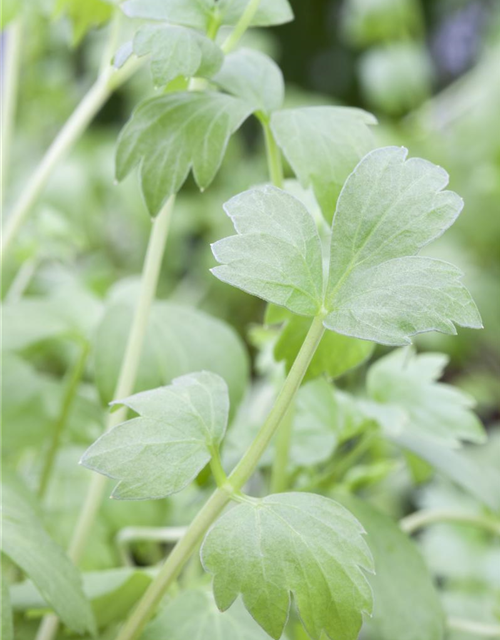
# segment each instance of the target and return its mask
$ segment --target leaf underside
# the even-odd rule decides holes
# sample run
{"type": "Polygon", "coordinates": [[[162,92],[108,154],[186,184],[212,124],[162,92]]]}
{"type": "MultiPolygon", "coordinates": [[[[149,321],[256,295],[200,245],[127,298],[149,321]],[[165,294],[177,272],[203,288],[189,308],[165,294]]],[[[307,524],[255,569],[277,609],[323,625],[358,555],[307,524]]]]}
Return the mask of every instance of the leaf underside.
{"type": "Polygon", "coordinates": [[[304,628],[313,640],[318,640],[324,632],[330,639],[356,640],[362,623],[362,611],[371,612],[372,600],[371,591],[361,568],[372,570],[371,556],[361,534],[362,528],[353,516],[337,503],[318,495],[302,493],[284,493],[266,497],[257,504],[242,503],[220,518],[207,534],[201,550],[202,561],[206,570],[214,575],[213,589],[217,604],[222,611],[228,609],[240,594],[247,609],[268,634],[275,639],[280,637],[288,617],[292,593],[304,628]]]}
{"type": "Polygon", "coordinates": [[[81,462],[86,467],[120,481],[112,493],[113,498],[134,500],[147,499],[158,499],[179,491],[189,484],[211,459],[213,449],[220,445],[226,430],[229,407],[227,387],[223,379],[213,373],[203,372],[186,375],[174,380],[172,385],[140,393],[119,402],[136,412],[140,416],[119,425],[99,438],[85,453],[81,462]]]}

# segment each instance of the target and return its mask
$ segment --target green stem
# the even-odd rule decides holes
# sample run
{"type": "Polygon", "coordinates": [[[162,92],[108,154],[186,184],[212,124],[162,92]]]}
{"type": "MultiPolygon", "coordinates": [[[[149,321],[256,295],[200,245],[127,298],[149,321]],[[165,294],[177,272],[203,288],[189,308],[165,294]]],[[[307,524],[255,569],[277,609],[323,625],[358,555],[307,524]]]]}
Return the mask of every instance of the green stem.
{"type": "Polygon", "coordinates": [[[1,129],[1,153],[0,192],[3,203],[8,169],[11,160],[10,153],[11,143],[14,125],[18,90],[22,33],[22,17],[18,17],[9,27],[4,36],[5,41],[3,57],[4,62],[2,72],[2,86],[1,90],[2,100],[1,129]]]}
{"type": "MultiPolygon", "coordinates": [[[[155,295],[172,213],[176,196],[171,196],[153,222],[142,274],[140,294],[136,304],[135,311],[121,367],[120,374],[114,396],[115,399],[121,399],[133,393],[150,311],[155,295]]],[[[103,497],[107,482],[107,477],[97,474],[92,474],[88,491],[69,545],[68,556],[76,564],[81,560],[103,497]]],[[[44,617],[35,640],[51,640],[57,632],[59,622],[55,614],[44,617]]],[[[123,407],[108,414],[107,431],[126,419],[127,409],[123,407]]]]}
{"type": "Polygon", "coordinates": [[[276,440],[276,447],[271,474],[270,493],[279,493],[285,491],[288,486],[288,477],[287,472],[292,435],[293,419],[293,406],[291,406],[283,420],[277,433],[276,440]]]}
{"type": "Polygon", "coordinates": [[[1,254],[0,258],[2,263],[39,197],[44,189],[53,170],[86,129],[93,118],[116,88],[125,82],[143,63],[135,59],[130,59],[118,72],[109,66],[100,76],[84,97],[56,137],[33,174],[22,194],[7,219],[2,234],[1,254]]]}
{"type": "Polygon", "coordinates": [[[90,349],[89,345],[86,341],[82,346],[80,354],[70,374],[64,395],[59,415],[54,426],[51,443],[46,455],[41,474],[38,495],[41,500],[44,497],[53,471],[54,463],[60,445],[61,437],[69,417],[76,394],[84,372],[90,349]]]}
{"type": "Polygon", "coordinates": [[[186,527],[177,526],[179,527],[126,527],[120,530],[116,538],[116,542],[123,564],[130,566],[134,566],[128,550],[128,548],[131,542],[142,541],[146,541],[168,543],[176,543],[186,533],[186,527]]]}
{"type": "Polygon", "coordinates": [[[253,473],[262,455],[287,412],[300,385],[324,332],[323,316],[317,316],[314,320],[280,393],[272,409],[253,442],[222,487],[218,487],[194,519],[183,537],[172,550],[160,571],[119,633],[117,640],[133,640],[137,638],[152,615],[167,589],[176,579],[183,567],[202,539],[205,534],[231,499],[241,490],[253,473]]]}
{"type": "Polygon", "coordinates": [[[447,621],[448,628],[454,630],[470,634],[477,637],[494,638],[500,638],[500,625],[494,624],[490,624],[452,617],[449,617],[447,621]]]}
{"type": "Polygon", "coordinates": [[[439,523],[453,523],[469,525],[483,529],[493,534],[500,535],[500,522],[489,517],[458,511],[451,509],[442,509],[437,508],[418,511],[404,518],[400,522],[400,526],[406,533],[411,534],[429,525],[439,523]]]}
{"type": "Polygon", "coordinates": [[[257,116],[261,123],[263,128],[265,139],[266,151],[270,180],[277,188],[283,188],[284,180],[281,153],[277,145],[271,129],[269,119],[264,114],[260,113],[257,116]]]}
{"type": "Polygon", "coordinates": [[[226,54],[230,53],[237,45],[244,34],[250,26],[253,19],[260,5],[260,0],[250,0],[235,27],[231,33],[221,46],[222,51],[226,54]]]}

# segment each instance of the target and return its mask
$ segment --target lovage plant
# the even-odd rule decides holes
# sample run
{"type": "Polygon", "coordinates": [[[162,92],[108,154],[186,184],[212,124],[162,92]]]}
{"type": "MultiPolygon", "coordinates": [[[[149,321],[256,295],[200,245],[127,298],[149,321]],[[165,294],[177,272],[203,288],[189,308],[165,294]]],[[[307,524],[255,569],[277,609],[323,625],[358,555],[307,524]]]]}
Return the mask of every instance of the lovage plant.
{"type": "MultiPolygon", "coordinates": [[[[376,147],[374,116],[359,109],[335,106],[285,108],[285,86],[279,66],[264,53],[238,45],[248,28],[283,24],[293,18],[288,0],[129,0],[116,9],[134,20],[135,34],[119,47],[113,40],[113,68],[106,71],[106,83],[148,64],[158,93],[138,104],[118,137],[115,176],[120,182],[137,168],[141,192],[152,223],[140,285],[120,284],[104,303],[75,293],[81,313],[63,312],[65,298],[7,300],[4,311],[12,368],[27,376],[23,355],[48,340],[71,340],[80,352],[65,391],[40,476],[39,497],[44,500],[91,354],[93,366],[89,374],[103,404],[111,404],[104,433],[84,451],[80,464],[94,472],[70,540],[69,559],[50,537],[25,492],[14,479],[7,484],[3,554],[32,581],[14,584],[4,602],[42,619],[36,640],[55,638],[61,622],[72,631],[123,640],[204,637],[211,639],[280,637],[355,640],[361,633],[374,640],[442,640],[448,624],[435,584],[410,534],[434,519],[469,522],[495,536],[500,496],[497,480],[455,449],[464,441],[481,444],[486,436],[468,395],[439,381],[448,360],[441,353],[416,354],[411,338],[427,331],[455,335],[458,327],[481,329],[481,316],[455,265],[419,253],[455,223],[464,203],[449,189],[447,171],[396,146],[376,147]],[[235,233],[213,243],[213,277],[267,303],[265,326],[254,330],[261,380],[249,384],[247,355],[239,337],[226,323],[174,301],[154,301],[176,197],[191,173],[201,192],[210,187],[223,163],[231,136],[253,115],[260,125],[266,149],[268,180],[231,197],[223,206],[235,233]],[[171,545],[164,560],[148,571],[135,566],[84,574],[83,587],[77,570],[92,537],[108,478],[115,484],[110,497],[122,501],[167,501],[182,508],[165,527],[121,527],[117,536],[124,564],[131,564],[126,544],[143,540],[171,545]],[[436,467],[473,496],[489,512],[469,514],[451,510],[411,515],[400,524],[376,508],[361,489],[379,487],[404,466],[427,480],[436,467]],[[377,344],[390,349],[369,367],[364,385],[362,371],[377,344]],[[333,385],[345,373],[355,377],[353,385],[333,385]],[[285,180],[282,156],[286,157],[293,179],[285,180]],[[27,330],[29,314],[44,321],[27,330]]],[[[7,249],[43,185],[35,177],[35,187],[13,211],[7,249]]],[[[92,112],[87,109],[79,118],[74,138],[92,112]]],[[[6,616],[5,638],[13,637],[10,616],[6,616]]]]}

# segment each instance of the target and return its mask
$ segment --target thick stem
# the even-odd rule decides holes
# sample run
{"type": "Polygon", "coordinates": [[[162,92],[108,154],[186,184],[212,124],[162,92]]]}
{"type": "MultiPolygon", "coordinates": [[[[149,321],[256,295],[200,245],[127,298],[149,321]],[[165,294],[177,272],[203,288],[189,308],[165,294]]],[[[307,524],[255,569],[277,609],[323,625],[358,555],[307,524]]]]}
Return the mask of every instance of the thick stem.
{"type": "Polygon", "coordinates": [[[452,617],[449,617],[447,621],[448,628],[454,630],[473,635],[477,637],[492,638],[500,639],[500,625],[494,624],[490,624],[452,617]]]}
{"type": "Polygon", "coordinates": [[[324,332],[323,317],[319,316],[314,319],[304,342],[279,395],[272,409],[253,442],[223,486],[217,488],[188,528],[186,533],[173,549],[162,568],[125,624],[116,640],[133,640],[137,638],[152,615],[165,592],[177,577],[185,564],[215,520],[234,495],[238,493],[254,472],[258,462],[287,412],[290,405],[300,385],[324,332]]]}
{"type": "Polygon", "coordinates": [[[2,57],[2,71],[1,104],[2,108],[1,121],[1,160],[2,166],[0,174],[0,193],[3,202],[5,191],[5,186],[7,182],[7,174],[11,159],[10,154],[11,142],[13,133],[15,117],[19,79],[21,42],[22,38],[22,17],[18,17],[4,33],[4,51],[2,57]]]}
{"type": "Polygon", "coordinates": [[[406,517],[400,521],[400,527],[407,533],[411,535],[420,529],[432,524],[441,523],[452,523],[468,525],[483,529],[493,534],[500,535],[500,522],[488,517],[459,511],[451,509],[440,509],[436,508],[418,511],[406,517]]]}
{"type": "Polygon", "coordinates": [[[221,46],[221,48],[225,54],[230,53],[237,45],[244,34],[250,26],[253,19],[260,5],[260,0],[250,0],[235,27],[231,33],[221,46]]]}
{"type": "Polygon", "coordinates": [[[103,72],[85,96],[63,127],[51,145],[29,181],[22,194],[6,221],[2,234],[1,259],[2,263],[36,202],[46,185],[55,167],[83,133],[91,121],[115,89],[128,79],[140,66],[137,60],[132,59],[116,72],[111,66],[103,72]]]}
{"type": "Polygon", "coordinates": [[[270,127],[269,119],[265,116],[259,114],[258,117],[261,122],[263,128],[265,139],[266,151],[268,166],[270,180],[276,187],[283,188],[284,179],[281,153],[277,145],[270,127]]]}
{"type": "Polygon", "coordinates": [[[89,345],[86,341],[82,347],[78,358],[70,374],[64,395],[59,415],[53,429],[51,444],[47,452],[41,474],[38,495],[41,500],[45,494],[53,471],[55,459],[60,445],[61,437],[69,417],[76,394],[84,372],[90,349],[89,345]]]}

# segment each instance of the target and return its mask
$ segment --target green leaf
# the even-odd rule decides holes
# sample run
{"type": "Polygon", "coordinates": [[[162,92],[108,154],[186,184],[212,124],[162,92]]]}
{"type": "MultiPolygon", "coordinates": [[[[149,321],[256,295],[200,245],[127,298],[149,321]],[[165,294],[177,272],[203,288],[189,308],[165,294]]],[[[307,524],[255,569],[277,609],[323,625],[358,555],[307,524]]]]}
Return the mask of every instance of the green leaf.
{"type": "Polygon", "coordinates": [[[178,76],[191,77],[195,76],[210,77],[220,69],[223,61],[223,54],[220,48],[209,38],[193,30],[181,26],[148,24],[140,28],[135,35],[133,41],[133,51],[138,57],[150,55],[150,64],[153,80],[156,86],[161,87],[166,85],[178,76]]]}
{"type": "Polygon", "coordinates": [[[351,496],[339,498],[343,505],[351,511],[361,523],[367,534],[367,541],[372,552],[375,565],[375,573],[368,578],[373,591],[374,605],[373,616],[365,621],[368,633],[379,640],[442,640],[444,631],[444,616],[439,597],[428,569],[416,546],[401,530],[395,522],[366,503],[351,496]]]}
{"type": "Polygon", "coordinates": [[[500,510],[500,473],[496,467],[477,463],[470,455],[471,447],[466,451],[462,452],[451,450],[447,447],[438,445],[434,440],[424,436],[406,433],[402,433],[391,437],[394,442],[401,447],[412,452],[427,462],[492,510],[496,511],[500,510]]]}
{"type": "Polygon", "coordinates": [[[370,612],[372,605],[371,591],[361,568],[372,570],[372,559],[362,536],[363,529],[351,514],[337,503],[319,495],[300,493],[284,493],[269,496],[255,503],[242,503],[220,518],[209,531],[202,546],[201,555],[204,568],[214,575],[213,590],[218,607],[223,611],[229,608],[240,594],[246,607],[255,619],[271,637],[278,639],[281,635],[289,614],[290,600],[292,594],[301,620],[309,636],[316,640],[324,633],[331,639],[356,640],[362,623],[362,612],[370,612]]]}
{"type": "Polygon", "coordinates": [[[468,290],[460,283],[461,272],[451,264],[415,255],[420,249],[443,233],[456,219],[462,207],[462,201],[455,193],[442,190],[448,182],[448,175],[443,169],[419,158],[406,159],[407,149],[388,146],[368,153],[347,180],[339,198],[332,228],[331,254],[325,307],[331,311],[325,319],[325,327],[343,334],[396,346],[411,343],[410,336],[432,330],[450,334],[456,334],[455,324],[473,328],[481,328],[481,318],[468,290]]]}
{"type": "MultiPolygon", "coordinates": [[[[213,15],[216,10],[219,23],[225,25],[234,25],[241,17],[249,1],[248,0],[129,0],[122,4],[123,12],[130,17],[169,22],[206,31],[213,15]]],[[[251,26],[271,26],[285,23],[293,19],[293,13],[287,0],[261,0],[260,5],[251,22],[251,26]]]]}
{"type": "MultiPolygon", "coordinates": [[[[138,600],[143,594],[151,582],[151,577],[143,570],[134,568],[122,567],[123,568],[92,572],[82,574],[83,590],[91,604],[96,622],[99,629],[105,627],[114,621],[122,619],[124,615],[138,600]]],[[[12,586],[12,607],[18,611],[42,611],[46,610],[46,604],[30,581],[25,581],[12,586]]]]}
{"type": "Polygon", "coordinates": [[[228,95],[212,92],[180,92],[152,98],[141,103],[123,129],[119,137],[116,158],[116,175],[118,180],[123,180],[136,165],[140,165],[140,178],[142,190],[149,212],[155,216],[169,197],[179,191],[186,179],[191,168],[197,184],[202,190],[210,185],[220,166],[230,137],[250,114],[251,110],[243,101],[228,95]]]}
{"type": "Polygon", "coordinates": [[[228,420],[229,402],[227,387],[223,379],[213,373],[203,372],[186,375],[175,379],[172,385],[140,393],[112,404],[126,405],[141,416],[121,424],[102,436],[86,451],[81,461],[84,466],[119,481],[111,496],[120,499],[158,499],[180,491],[190,483],[211,459],[214,449],[218,448],[224,436],[228,420]]]}
{"type": "Polygon", "coordinates": [[[241,603],[236,603],[228,612],[223,614],[218,610],[211,593],[203,588],[186,590],[170,602],[144,631],[141,640],[157,640],[162,637],[171,640],[193,640],[193,638],[203,638],[207,640],[266,640],[268,637],[255,622],[241,603]]]}
{"type": "Polygon", "coordinates": [[[376,119],[370,114],[359,109],[340,107],[321,106],[285,110],[273,113],[271,120],[272,131],[278,143],[303,187],[312,186],[317,200],[327,221],[331,221],[337,199],[344,181],[359,161],[374,145],[369,125],[376,125],[376,119]]]}
{"type": "MultiPolygon", "coordinates": [[[[228,386],[232,411],[236,410],[246,390],[249,372],[248,357],[241,339],[229,325],[201,311],[169,302],[155,302],[151,311],[134,392],[146,390],[170,383],[176,377],[198,370],[210,370],[224,378],[228,386]]],[[[134,310],[133,303],[120,302],[110,305],[96,333],[94,348],[96,381],[103,403],[112,402],[134,310]]]]}
{"type": "Polygon", "coordinates": [[[269,57],[257,51],[243,48],[226,56],[221,69],[212,80],[226,91],[242,99],[252,106],[252,111],[261,111],[267,115],[281,107],[283,102],[285,89],[282,72],[276,63],[269,57]]]}
{"type": "Polygon", "coordinates": [[[32,507],[29,496],[13,482],[4,479],[2,486],[2,551],[32,580],[43,597],[54,609],[65,625],[77,633],[94,632],[95,624],[90,606],[82,591],[80,574],[61,549],[45,531],[39,518],[32,507]]]}
{"type": "MultiPolygon", "coordinates": [[[[367,378],[367,390],[370,397],[374,402],[384,405],[393,413],[393,418],[399,413],[400,419],[396,422],[382,421],[382,426],[390,433],[405,433],[425,436],[446,446],[458,447],[462,439],[478,443],[485,442],[486,436],[483,426],[472,410],[476,402],[472,398],[460,390],[449,385],[437,382],[442,375],[449,358],[443,354],[427,353],[418,355],[411,349],[399,349],[380,359],[370,367],[367,378]]],[[[377,420],[377,408],[371,413],[372,404],[364,404],[365,411],[377,420]]]]}
{"type": "Polygon", "coordinates": [[[272,186],[266,186],[237,195],[224,205],[225,210],[232,220],[238,235],[225,238],[212,245],[214,256],[221,265],[212,269],[212,273],[221,280],[270,302],[284,306],[293,312],[303,315],[314,316],[321,310],[323,291],[323,274],[320,239],[313,219],[303,204],[291,195],[272,186]]]}
{"type": "MultiPolygon", "coordinates": [[[[332,378],[336,378],[366,361],[372,354],[374,347],[373,343],[348,337],[332,332],[325,332],[307,370],[304,380],[309,380],[325,374],[332,378]]],[[[274,351],[275,358],[279,361],[284,360],[288,373],[304,341],[311,323],[309,319],[297,316],[293,316],[285,325],[276,343],[274,351]]]]}
{"type": "Polygon", "coordinates": [[[8,580],[5,573],[3,565],[1,568],[2,573],[1,578],[0,592],[1,598],[0,605],[1,603],[1,636],[3,640],[13,640],[14,636],[13,620],[11,603],[8,580]]]}
{"type": "Polygon", "coordinates": [[[101,26],[107,22],[111,18],[114,8],[111,3],[101,0],[57,0],[55,7],[55,13],[58,17],[63,14],[67,15],[71,22],[73,27],[73,40],[74,44],[78,44],[86,33],[92,28],[101,26]]]}

